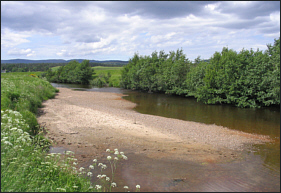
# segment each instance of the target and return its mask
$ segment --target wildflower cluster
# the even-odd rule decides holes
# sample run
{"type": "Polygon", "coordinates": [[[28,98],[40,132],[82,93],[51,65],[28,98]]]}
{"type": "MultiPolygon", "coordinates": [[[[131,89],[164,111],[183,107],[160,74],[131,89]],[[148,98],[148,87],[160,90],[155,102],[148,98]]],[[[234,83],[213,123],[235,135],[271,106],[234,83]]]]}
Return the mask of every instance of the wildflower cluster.
{"type": "Polygon", "coordinates": [[[23,131],[24,128],[28,128],[29,126],[30,125],[26,124],[22,117],[22,116],[19,112],[6,109],[8,110],[2,111],[1,109],[1,153],[4,154],[8,151],[22,151],[25,145],[26,146],[30,146],[32,141],[31,137],[30,137],[29,133],[23,131]]]}
{"type": "MultiPolygon", "coordinates": [[[[93,176],[92,170],[95,168],[99,168],[101,173],[96,176],[97,178],[96,185],[94,186],[96,190],[101,191],[107,191],[111,192],[112,188],[117,187],[116,181],[115,183],[114,181],[114,177],[117,167],[117,163],[122,160],[128,160],[127,156],[125,156],[124,152],[119,152],[117,148],[112,151],[110,149],[106,149],[106,152],[110,154],[106,157],[110,165],[111,172],[111,176],[108,176],[102,172],[108,168],[106,164],[102,163],[97,163],[97,159],[94,159],[92,165],[89,165],[89,167],[88,171],[85,171],[85,168],[82,167],[79,169],[80,173],[78,174],[85,174],[89,177],[93,176]]],[[[136,185],[136,191],[140,191],[140,185],[136,185]]],[[[124,186],[124,188],[127,192],[129,190],[129,186],[124,186]]],[[[89,188],[90,190],[94,187],[90,186],[89,188]]]]}
{"type": "MultiPolygon", "coordinates": [[[[87,190],[86,188],[76,185],[77,180],[70,182],[62,177],[57,180],[58,176],[71,176],[72,179],[77,173],[77,169],[74,167],[77,162],[73,152],[67,151],[63,157],[60,153],[51,153],[47,154],[42,151],[45,147],[37,146],[34,142],[35,139],[28,133],[22,130],[29,127],[19,112],[8,109],[6,110],[1,110],[1,177],[5,183],[1,184],[1,190],[9,192],[10,191],[26,190],[28,192],[35,189],[32,188],[32,184],[41,183],[41,181],[45,181],[45,178],[51,179],[50,182],[58,180],[57,184],[65,184],[60,181],[66,180],[68,184],[65,185],[67,186],[50,189],[47,191],[76,191],[78,190],[83,191],[87,190]],[[25,181],[30,179],[29,184],[25,181]],[[10,184],[19,184],[18,186],[12,185],[10,184]],[[70,183],[72,187],[68,187],[70,183]],[[6,183],[10,181],[12,183],[6,183]],[[17,180],[17,183],[13,182],[17,180]]],[[[92,184],[85,179],[82,185],[88,187],[92,184]]]]}

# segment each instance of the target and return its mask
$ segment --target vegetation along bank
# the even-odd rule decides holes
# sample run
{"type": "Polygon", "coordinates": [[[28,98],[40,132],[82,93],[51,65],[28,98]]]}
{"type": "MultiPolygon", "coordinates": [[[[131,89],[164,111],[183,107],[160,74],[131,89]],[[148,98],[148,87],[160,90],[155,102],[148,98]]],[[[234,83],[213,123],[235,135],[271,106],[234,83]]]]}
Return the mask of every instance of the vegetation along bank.
{"type": "Polygon", "coordinates": [[[263,52],[258,50],[256,51],[243,49],[238,53],[231,49],[224,47],[221,52],[217,52],[207,61],[201,60],[199,56],[193,63],[184,55],[182,50],[172,51],[167,55],[164,51],[154,52],[149,56],[141,56],[136,54],[130,59],[128,64],[123,68],[121,78],[120,86],[127,89],[140,90],[150,92],[162,92],[168,94],[182,95],[188,97],[194,97],[206,104],[220,104],[224,103],[234,105],[238,107],[260,107],[274,105],[280,105],[280,38],[274,40],[274,45],[267,45],[267,49],[263,52]]]}
{"type": "Polygon", "coordinates": [[[42,101],[54,97],[58,90],[51,85],[47,80],[38,78],[39,73],[6,73],[1,75],[1,191],[4,192],[59,192],[63,191],[72,192],[90,192],[98,190],[85,175],[86,171],[78,170],[75,166],[77,162],[72,152],[68,152],[63,157],[59,154],[48,154],[50,142],[44,138],[43,131],[39,126],[36,118],[37,108],[42,106],[42,101]]]}

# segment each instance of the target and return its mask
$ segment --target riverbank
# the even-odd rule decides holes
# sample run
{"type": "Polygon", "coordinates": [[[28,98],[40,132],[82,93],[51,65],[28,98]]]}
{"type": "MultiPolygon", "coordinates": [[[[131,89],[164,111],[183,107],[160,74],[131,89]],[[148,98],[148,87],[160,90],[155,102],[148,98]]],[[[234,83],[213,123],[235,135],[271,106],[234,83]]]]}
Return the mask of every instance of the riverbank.
{"type": "Polygon", "coordinates": [[[37,110],[41,105],[42,101],[54,97],[57,90],[47,81],[38,77],[39,74],[27,72],[7,73],[1,75],[1,192],[53,192],[57,191],[76,192],[90,192],[91,185],[89,180],[77,174],[76,168],[73,168],[74,164],[68,162],[73,159],[70,155],[61,157],[57,154],[46,155],[46,151],[50,144],[42,135],[41,130],[37,122],[36,117],[37,110]]]}
{"type": "Polygon", "coordinates": [[[188,160],[193,159],[202,161],[210,154],[213,160],[219,162],[224,160],[228,155],[224,155],[219,151],[230,150],[228,151],[241,150],[245,148],[245,144],[254,144],[270,141],[266,136],[250,134],[232,130],[219,126],[192,122],[137,113],[131,109],[135,107],[135,104],[121,98],[122,94],[111,93],[93,92],[75,91],[65,88],[60,88],[60,92],[56,97],[43,103],[45,107],[40,110],[44,112],[44,115],[38,118],[38,122],[42,124],[45,122],[49,132],[49,137],[59,144],[64,144],[68,147],[74,147],[81,148],[86,145],[87,147],[102,144],[107,148],[121,148],[121,146],[128,147],[128,145],[137,152],[144,153],[152,157],[154,156],[159,157],[171,156],[167,154],[173,154],[174,158],[181,157],[188,160]],[[194,154],[192,159],[190,155],[191,150],[198,152],[197,154],[204,154],[204,157],[194,154]]]}
{"type": "MultiPolygon", "coordinates": [[[[103,153],[107,148],[112,149],[117,148],[121,151],[125,152],[129,159],[129,155],[138,157],[138,162],[142,162],[141,158],[147,161],[146,165],[142,163],[142,167],[151,165],[152,160],[156,160],[160,164],[168,161],[173,162],[194,163],[204,165],[208,164],[233,162],[243,159],[243,154],[247,151],[247,147],[256,144],[268,142],[270,139],[265,136],[259,135],[249,134],[232,130],[219,126],[192,122],[137,113],[131,109],[135,107],[135,104],[121,98],[122,94],[95,92],[75,91],[65,88],[59,88],[60,91],[55,98],[44,102],[43,106],[40,110],[40,115],[37,119],[40,125],[45,126],[47,131],[47,137],[53,141],[53,146],[58,147],[63,147],[69,150],[74,151],[79,161],[82,165],[97,157],[104,157],[103,153]]],[[[137,167],[139,164],[129,162],[137,167]]],[[[157,170],[164,170],[160,166],[157,170]]],[[[134,157],[130,160],[136,160],[134,157]]]]}

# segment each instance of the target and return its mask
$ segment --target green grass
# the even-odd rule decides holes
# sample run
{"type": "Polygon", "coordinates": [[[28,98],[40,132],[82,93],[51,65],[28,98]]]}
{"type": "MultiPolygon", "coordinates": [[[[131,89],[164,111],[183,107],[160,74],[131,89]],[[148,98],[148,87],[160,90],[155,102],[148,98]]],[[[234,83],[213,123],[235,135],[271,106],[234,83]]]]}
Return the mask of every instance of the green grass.
{"type": "MultiPolygon", "coordinates": [[[[97,166],[97,160],[93,159],[93,164],[89,166],[89,169],[81,168],[76,168],[77,162],[72,151],[67,151],[64,155],[52,153],[48,153],[50,144],[49,140],[44,137],[43,128],[40,128],[36,118],[37,108],[42,106],[42,100],[47,100],[54,97],[58,90],[52,86],[49,82],[44,79],[39,78],[41,72],[32,73],[30,72],[16,72],[12,73],[1,74],[1,192],[89,192],[112,191],[117,184],[113,181],[117,163],[122,159],[127,159],[123,152],[119,153],[116,148],[114,151],[106,150],[113,157],[107,157],[112,172],[110,177],[103,174],[103,170],[107,168],[106,164],[100,163],[97,166]],[[100,168],[100,172],[95,183],[91,183],[92,174],[91,169],[100,168]]],[[[140,186],[136,185],[136,191],[140,191],[140,186]]]]}
{"type": "Polygon", "coordinates": [[[124,67],[111,67],[95,66],[97,67],[93,67],[95,71],[95,73],[97,74],[93,75],[93,79],[92,84],[97,84],[101,83],[105,84],[102,86],[108,85],[106,86],[115,87],[120,87],[121,69],[124,67]],[[110,77],[107,82],[106,79],[103,77],[107,77],[108,73],[110,73],[111,77],[110,77]]]}
{"type": "Polygon", "coordinates": [[[57,71],[60,66],[58,66],[50,68],[53,70],[51,71],[57,71]]]}
{"type": "Polygon", "coordinates": [[[82,192],[95,190],[88,189],[91,185],[89,180],[77,175],[71,165],[72,157],[60,159],[60,155],[51,155],[47,156],[47,149],[50,144],[40,132],[36,117],[37,108],[42,106],[42,101],[54,97],[57,90],[47,81],[36,77],[41,73],[29,73],[18,72],[12,73],[1,74],[1,191],[7,192],[11,191],[16,192],[29,192],[37,191],[41,192],[74,191],[78,191],[82,192]]]}

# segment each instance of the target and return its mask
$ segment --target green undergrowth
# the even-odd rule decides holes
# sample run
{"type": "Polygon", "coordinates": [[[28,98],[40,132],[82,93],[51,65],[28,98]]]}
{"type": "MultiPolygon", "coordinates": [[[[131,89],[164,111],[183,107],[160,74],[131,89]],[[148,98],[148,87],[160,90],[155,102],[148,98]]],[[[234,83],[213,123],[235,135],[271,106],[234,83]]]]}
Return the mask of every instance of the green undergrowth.
{"type": "Polygon", "coordinates": [[[51,98],[53,98],[58,90],[55,88],[46,80],[38,78],[39,74],[32,73],[9,73],[1,74],[1,109],[4,110],[9,109],[14,110],[20,112],[25,120],[29,124],[29,129],[25,131],[33,135],[35,135],[38,131],[38,124],[36,118],[37,108],[42,106],[42,101],[51,98]]]}
{"type": "MultiPolygon", "coordinates": [[[[89,169],[81,168],[77,168],[77,161],[73,152],[68,151],[63,154],[57,153],[49,153],[50,141],[44,137],[43,130],[38,124],[36,117],[37,112],[37,108],[41,107],[43,101],[54,97],[58,90],[52,86],[47,80],[39,78],[41,73],[13,73],[1,74],[1,192],[88,192],[113,191],[117,185],[113,180],[118,160],[127,159],[123,152],[119,153],[116,148],[114,152],[107,150],[107,152],[112,153],[112,160],[109,155],[108,159],[112,173],[110,177],[102,173],[107,168],[107,164],[99,163],[95,158],[93,164],[89,166],[89,169]],[[90,182],[93,177],[91,170],[96,169],[100,169],[101,174],[97,175],[95,184],[90,182]]],[[[140,191],[140,186],[136,185],[136,191],[140,191]]],[[[124,191],[130,190],[126,185],[124,191]]]]}
{"type": "Polygon", "coordinates": [[[73,157],[66,156],[62,160],[58,154],[47,155],[48,148],[50,144],[44,137],[38,124],[36,118],[37,108],[42,106],[42,101],[54,97],[58,90],[51,86],[49,82],[43,79],[38,78],[41,73],[32,73],[13,73],[1,74],[1,191],[8,192],[28,192],[39,191],[37,192],[77,191],[81,192],[90,191],[89,187],[91,187],[89,180],[75,175],[73,169],[71,170],[70,162],[73,157]]]}

